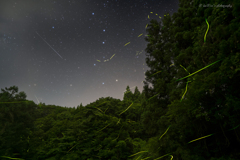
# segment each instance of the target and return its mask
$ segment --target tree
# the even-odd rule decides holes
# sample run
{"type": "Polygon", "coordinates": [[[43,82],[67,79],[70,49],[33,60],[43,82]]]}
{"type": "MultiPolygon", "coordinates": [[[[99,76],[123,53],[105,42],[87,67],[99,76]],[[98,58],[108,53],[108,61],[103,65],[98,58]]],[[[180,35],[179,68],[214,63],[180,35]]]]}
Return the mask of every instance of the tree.
{"type": "Polygon", "coordinates": [[[0,101],[3,102],[18,101],[25,101],[27,96],[26,93],[22,92],[20,92],[17,94],[16,94],[18,91],[18,87],[16,86],[12,86],[8,88],[6,86],[5,89],[1,89],[2,93],[0,93],[0,101]]]}
{"type": "Polygon", "coordinates": [[[77,109],[79,109],[83,107],[82,102],[81,104],[77,106],[77,109]]]}
{"type": "Polygon", "coordinates": [[[133,101],[134,100],[133,96],[134,98],[132,91],[131,91],[129,86],[127,86],[126,91],[125,90],[123,100],[126,101],[133,101]]]}
{"type": "Polygon", "coordinates": [[[17,93],[18,91],[18,87],[16,86],[12,86],[12,87],[1,89],[2,93],[0,93],[0,101],[3,103],[0,103],[0,125],[2,129],[1,128],[0,145],[0,155],[5,155],[12,156],[13,153],[17,153],[22,155],[26,155],[26,152],[28,148],[28,141],[27,139],[30,134],[30,130],[33,129],[33,121],[35,118],[36,105],[34,102],[30,101],[26,101],[26,94],[23,92],[17,93]],[[8,150],[5,149],[7,148],[8,150]]]}
{"type": "Polygon", "coordinates": [[[146,49],[147,55],[146,62],[150,69],[145,73],[146,79],[144,82],[144,88],[143,92],[146,98],[146,103],[144,103],[145,107],[145,111],[142,115],[143,117],[142,122],[147,134],[149,134],[153,136],[157,134],[158,130],[164,127],[159,125],[159,118],[164,115],[168,111],[167,107],[170,103],[170,98],[169,94],[172,89],[167,83],[171,83],[173,78],[176,71],[173,67],[170,67],[173,55],[172,49],[172,45],[174,42],[174,36],[170,34],[172,33],[167,31],[167,28],[172,28],[171,19],[168,15],[163,21],[164,23],[164,30],[161,23],[156,20],[151,20],[148,29],[147,27],[148,36],[144,39],[149,42],[146,49]],[[149,87],[151,85],[154,87],[149,87]]]}
{"type": "Polygon", "coordinates": [[[161,142],[151,141],[151,145],[162,145],[161,150],[158,156],[166,154],[163,150],[171,152],[175,151],[175,158],[189,159],[205,159],[216,158],[225,156],[239,159],[239,152],[233,147],[240,144],[239,134],[240,132],[239,127],[231,131],[229,130],[240,124],[239,118],[240,91],[236,89],[239,85],[240,74],[239,69],[240,50],[238,41],[239,37],[239,13],[237,13],[239,6],[237,1],[232,2],[233,6],[238,6],[234,9],[211,7],[206,8],[198,6],[205,1],[191,2],[184,0],[180,0],[180,7],[177,13],[174,13],[172,17],[168,16],[164,17],[163,22],[164,29],[153,19],[147,30],[150,35],[146,39],[149,43],[146,50],[148,54],[146,59],[146,63],[151,69],[145,73],[146,79],[144,83],[144,91],[147,101],[144,105],[146,109],[142,115],[143,119],[143,125],[148,134],[160,137],[166,130],[171,125],[170,129],[165,136],[166,141],[161,138],[161,142]],[[202,139],[190,144],[186,143],[191,140],[208,135],[215,132],[219,133],[207,138],[202,139]],[[206,20],[209,24],[210,28],[207,34],[206,42],[203,41],[203,36],[208,26],[206,20]],[[197,71],[199,72],[187,78],[177,81],[177,80],[197,71]],[[172,57],[175,62],[171,67],[172,57]],[[147,100],[155,95],[151,100],[147,100]],[[202,71],[199,70],[205,67],[202,71]],[[215,62],[216,64],[210,65],[215,62]]]}
{"type": "Polygon", "coordinates": [[[133,96],[133,101],[136,102],[136,101],[140,102],[140,95],[141,95],[140,91],[139,91],[137,86],[136,85],[133,96]]]}

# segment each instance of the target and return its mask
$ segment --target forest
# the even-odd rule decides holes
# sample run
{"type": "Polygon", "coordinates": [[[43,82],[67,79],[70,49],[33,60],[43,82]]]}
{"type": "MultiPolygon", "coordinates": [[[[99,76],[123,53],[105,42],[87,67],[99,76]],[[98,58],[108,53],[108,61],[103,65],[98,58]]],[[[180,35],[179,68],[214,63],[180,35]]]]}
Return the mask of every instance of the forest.
{"type": "Polygon", "coordinates": [[[28,100],[25,91],[18,92],[18,86],[1,88],[0,99],[0,159],[41,160],[159,160],[240,160],[240,46],[239,42],[240,36],[240,1],[236,0],[216,1],[196,0],[192,2],[185,0],[180,0],[178,12],[164,17],[162,21],[152,20],[146,29],[149,36],[144,39],[148,42],[146,50],[146,63],[150,69],[145,74],[144,87],[142,93],[136,87],[133,94],[128,85],[122,101],[111,97],[101,98],[85,106],[81,104],[72,108],[49,105],[42,103],[36,104],[32,101],[28,100]],[[199,7],[199,4],[209,4],[231,4],[233,8],[213,7],[199,7]]]}

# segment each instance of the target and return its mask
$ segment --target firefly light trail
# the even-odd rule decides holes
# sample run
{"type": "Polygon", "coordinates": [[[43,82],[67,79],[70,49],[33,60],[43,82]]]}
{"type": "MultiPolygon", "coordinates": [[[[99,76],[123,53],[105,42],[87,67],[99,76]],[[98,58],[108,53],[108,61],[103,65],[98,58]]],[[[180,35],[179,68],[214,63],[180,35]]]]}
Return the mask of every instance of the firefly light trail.
{"type": "Polygon", "coordinates": [[[191,76],[204,69],[220,61],[221,60],[223,59],[221,59],[217,61],[199,70],[187,76],[177,80],[178,81],[186,78],[191,76]]]}
{"type": "MultiPolygon", "coordinates": [[[[124,45],[125,46],[126,46],[132,42],[129,42],[124,45]]],[[[142,36],[144,34],[140,34],[138,37],[142,36]]],[[[106,62],[110,60],[108,59],[106,60],[103,61],[106,62]]],[[[101,61],[97,59],[98,62],[102,62],[101,61]]],[[[149,15],[148,14],[148,19],[150,19],[149,15]]],[[[148,25],[148,23],[145,28],[146,29],[148,25]]],[[[152,14],[153,14],[153,12],[149,12],[152,14]]],[[[111,59],[115,54],[110,58],[111,59]]],[[[146,35],[144,36],[148,36],[150,35],[146,35]]],[[[161,19],[160,15],[159,18],[161,19]]],[[[155,15],[158,16],[158,14],[155,15]]],[[[165,14],[164,16],[166,16],[165,14]]],[[[168,15],[169,15],[169,14],[168,13],[168,15]]]]}
{"type": "Polygon", "coordinates": [[[206,18],[205,19],[205,20],[208,26],[206,33],[205,32],[204,42],[206,42],[206,36],[209,29],[209,25],[206,18]]]}
{"type": "Polygon", "coordinates": [[[63,59],[57,52],[56,50],[49,45],[48,42],[47,42],[36,32],[41,39],[43,39],[44,42],[48,44],[49,47],[51,47],[52,50],[56,53],[63,59]]]}

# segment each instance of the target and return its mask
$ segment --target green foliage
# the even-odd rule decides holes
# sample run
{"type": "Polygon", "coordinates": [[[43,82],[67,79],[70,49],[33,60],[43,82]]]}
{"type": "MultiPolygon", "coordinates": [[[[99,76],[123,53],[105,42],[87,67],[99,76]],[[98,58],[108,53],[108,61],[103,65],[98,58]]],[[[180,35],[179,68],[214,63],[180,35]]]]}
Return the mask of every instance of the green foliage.
{"type": "Polygon", "coordinates": [[[134,100],[134,96],[132,92],[133,91],[131,91],[129,86],[127,86],[126,91],[125,90],[123,100],[126,101],[133,101],[134,100]]]}
{"type": "Polygon", "coordinates": [[[230,1],[223,3],[219,0],[218,2],[207,2],[211,4],[232,4],[234,8],[208,7],[199,7],[199,4],[207,4],[202,0],[191,2],[180,0],[180,8],[172,17],[168,15],[163,18],[161,23],[152,19],[147,29],[149,36],[145,39],[148,43],[146,50],[147,54],[146,63],[150,69],[145,73],[146,77],[142,93],[136,87],[133,94],[128,85],[124,94],[123,101],[109,97],[99,99],[85,106],[81,104],[73,108],[61,107],[42,103],[39,105],[27,100],[24,92],[18,92],[18,87],[14,86],[9,88],[1,89],[0,98],[0,155],[8,157],[38,160],[42,159],[55,160],[76,159],[89,160],[110,159],[114,160],[159,159],[170,159],[189,160],[195,159],[200,160],[208,159],[213,160],[235,160],[240,158],[239,148],[240,144],[240,127],[235,127],[240,124],[239,118],[240,114],[240,94],[239,87],[240,71],[239,18],[240,4],[236,1],[230,1]],[[209,22],[209,29],[204,43],[204,37],[207,27],[205,19],[209,22]],[[199,70],[221,59],[221,61],[200,71],[199,70]],[[188,78],[180,79],[189,75],[188,78]],[[196,74],[190,75],[198,70],[196,74]]]}
{"type": "Polygon", "coordinates": [[[27,152],[29,145],[29,137],[32,133],[31,131],[34,127],[33,121],[35,120],[36,110],[36,105],[31,101],[26,101],[26,94],[23,92],[17,93],[18,91],[18,87],[14,86],[11,87],[3,89],[1,89],[2,93],[0,93],[0,99],[2,103],[0,103],[0,129],[1,127],[0,136],[0,155],[9,156],[14,156],[13,153],[16,153],[22,155],[27,156],[27,152]]]}
{"type": "MultiPolygon", "coordinates": [[[[146,61],[151,70],[146,72],[146,79],[144,88],[147,99],[157,94],[161,95],[153,98],[150,102],[146,104],[147,110],[143,114],[143,125],[148,134],[155,136],[157,131],[151,128],[154,126],[159,130],[164,130],[171,124],[172,126],[165,138],[171,135],[168,140],[168,144],[161,143],[162,146],[169,149],[159,153],[159,156],[175,150],[175,158],[190,159],[206,159],[222,155],[228,155],[231,153],[237,156],[237,152],[234,146],[240,142],[238,137],[239,130],[235,130],[227,133],[223,131],[238,125],[240,121],[237,117],[239,116],[239,90],[232,88],[239,88],[239,84],[238,80],[240,75],[239,68],[239,44],[236,38],[239,31],[234,24],[239,23],[234,20],[234,16],[230,9],[213,7],[206,8],[198,6],[201,4],[206,4],[202,1],[192,2],[192,5],[182,0],[178,14],[174,13],[172,19],[168,16],[163,21],[165,27],[161,30],[161,22],[158,28],[150,26],[148,30],[151,38],[145,38],[149,43],[146,50],[149,55],[146,61]],[[219,59],[223,60],[197,73],[188,79],[183,80],[176,82],[176,80],[195,72],[219,59]],[[219,133],[210,137],[196,142],[187,146],[186,141],[208,135],[217,131],[219,133]],[[206,31],[205,17],[210,25],[210,29],[206,39],[206,43],[203,43],[203,36],[206,31]],[[180,100],[186,89],[187,81],[192,81],[188,84],[186,94],[181,103],[180,100]],[[170,63],[173,58],[175,64],[170,68],[170,63]],[[170,39],[164,39],[167,34],[170,39]],[[158,74],[153,74],[159,71],[162,71],[158,74]],[[161,32],[162,37],[157,33],[161,32]],[[166,28],[170,29],[166,33],[166,28]],[[185,66],[185,70],[180,66],[185,66]],[[150,88],[150,84],[155,87],[150,88]],[[164,112],[158,108],[163,108],[164,112]],[[230,29],[228,28],[235,28],[235,30],[230,29]]],[[[157,21],[151,21],[154,26],[158,26],[157,21]]],[[[234,2],[237,8],[238,2],[234,2]]],[[[150,146],[154,146],[154,141],[150,146]]],[[[153,147],[153,152],[156,153],[153,147]]]]}

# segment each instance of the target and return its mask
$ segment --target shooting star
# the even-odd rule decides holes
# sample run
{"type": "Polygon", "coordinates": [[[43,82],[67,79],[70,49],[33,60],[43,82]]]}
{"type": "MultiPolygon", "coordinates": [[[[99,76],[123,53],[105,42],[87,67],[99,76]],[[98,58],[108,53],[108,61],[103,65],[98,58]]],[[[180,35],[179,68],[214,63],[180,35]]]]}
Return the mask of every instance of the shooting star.
{"type": "Polygon", "coordinates": [[[38,104],[42,110],[42,108],[41,105],[37,97],[34,95],[38,102],[38,104]]]}
{"type": "Polygon", "coordinates": [[[51,49],[56,53],[63,59],[58,53],[55,49],[50,46],[51,45],[47,43],[49,42],[45,42],[47,41],[43,39],[40,35],[36,32],[40,38],[42,38],[42,40],[46,43],[48,44],[49,47],[51,47],[51,49]]]}
{"type": "Polygon", "coordinates": [[[39,105],[39,101],[38,98],[34,95],[38,102],[39,105]]]}

